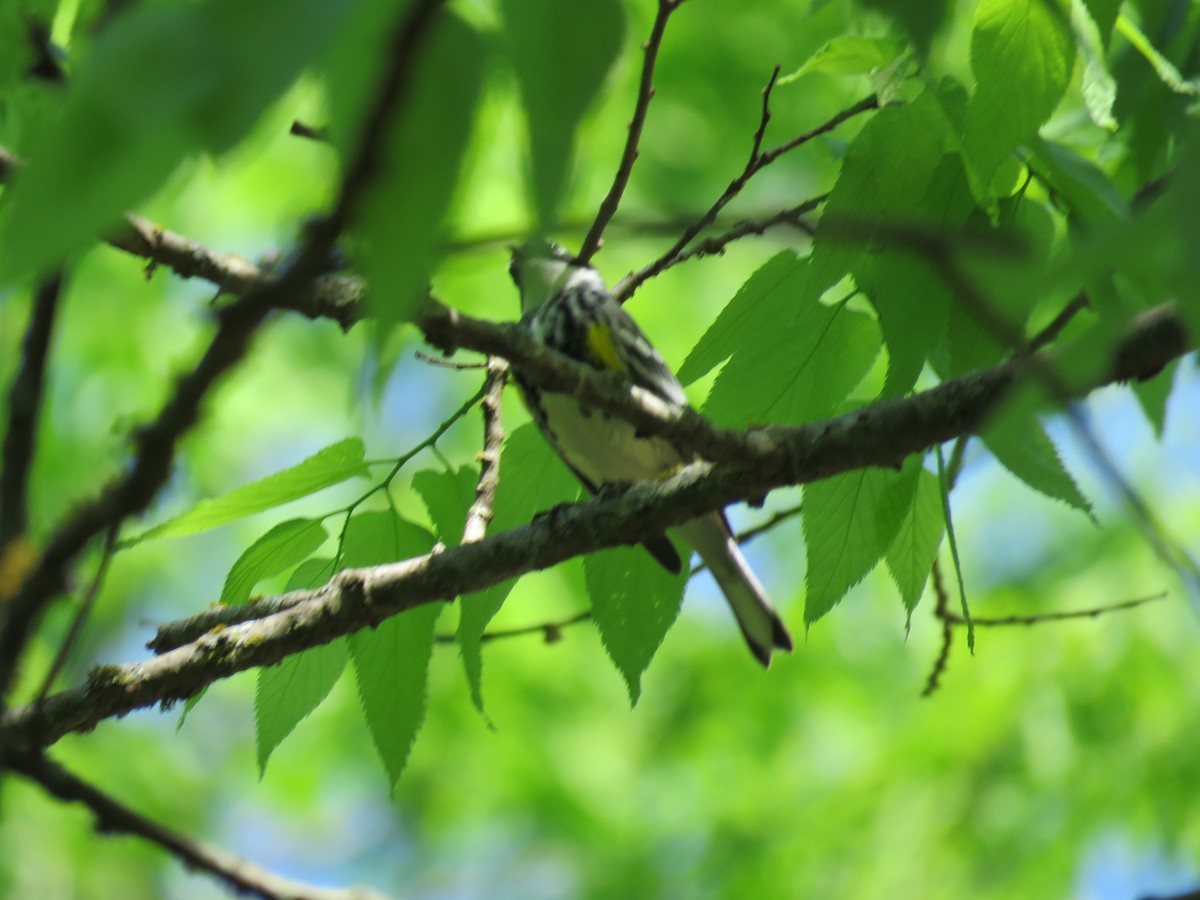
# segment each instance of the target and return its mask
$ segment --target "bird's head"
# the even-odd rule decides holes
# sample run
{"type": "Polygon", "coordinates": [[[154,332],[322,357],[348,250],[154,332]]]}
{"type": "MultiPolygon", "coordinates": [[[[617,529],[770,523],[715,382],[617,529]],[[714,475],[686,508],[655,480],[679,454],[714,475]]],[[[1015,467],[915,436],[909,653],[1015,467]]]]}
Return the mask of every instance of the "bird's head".
{"type": "Polygon", "coordinates": [[[541,306],[548,299],[565,288],[576,273],[594,273],[592,269],[579,261],[561,246],[542,238],[534,238],[517,247],[513,247],[509,272],[521,295],[521,306],[524,313],[541,306]]]}

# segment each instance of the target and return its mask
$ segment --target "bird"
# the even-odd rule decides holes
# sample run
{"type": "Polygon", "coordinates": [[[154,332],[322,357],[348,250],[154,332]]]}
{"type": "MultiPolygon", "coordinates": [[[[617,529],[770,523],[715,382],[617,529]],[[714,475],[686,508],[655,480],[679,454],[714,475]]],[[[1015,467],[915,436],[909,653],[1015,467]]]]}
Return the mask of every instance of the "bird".
{"type": "MultiPolygon", "coordinates": [[[[522,314],[519,324],[534,340],[594,369],[616,373],[632,385],[639,386],[676,408],[687,408],[688,400],[680,382],[623,306],[612,296],[599,272],[555,243],[535,237],[512,250],[509,272],[520,294],[522,314]]],[[[567,394],[544,390],[514,367],[514,378],[533,419],[546,441],[593,495],[606,486],[660,478],[694,460],[694,455],[683,453],[663,437],[642,433],[626,420],[593,407],[567,394]]],[[[700,516],[672,530],[686,545],[697,552],[723,592],[752,654],[766,668],[775,650],[793,650],[791,636],[739,548],[723,510],[700,516]]],[[[643,543],[656,560],[675,575],[681,571],[683,561],[665,534],[643,543]]]]}

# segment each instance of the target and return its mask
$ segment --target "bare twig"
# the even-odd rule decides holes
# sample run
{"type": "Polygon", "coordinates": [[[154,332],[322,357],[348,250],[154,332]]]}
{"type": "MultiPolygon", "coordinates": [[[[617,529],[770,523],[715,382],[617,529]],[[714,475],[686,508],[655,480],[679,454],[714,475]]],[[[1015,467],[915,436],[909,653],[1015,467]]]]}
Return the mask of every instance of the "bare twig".
{"type": "Polygon", "coordinates": [[[28,527],[28,504],[29,476],[35,458],[37,437],[49,348],[63,286],[63,274],[60,270],[44,280],[35,291],[22,348],[20,365],[14,376],[8,399],[8,424],[0,454],[0,551],[12,541],[25,533],[28,527]]]}
{"type": "Polygon", "coordinates": [[[504,435],[501,413],[503,389],[508,380],[509,366],[504,360],[492,356],[487,362],[487,375],[481,404],[484,426],[484,445],[477,457],[480,463],[480,472],[476,488],[476,496],[467,513],[462,538],[463,543],[475,542],[483,538],[492,519],[496,491],[499,481],[501,453],[504,435]]]}
{"type": "Polygon", "coordinates": [[[1070,300],[1059,313],[1030,340],[1029,345],[1031,350],[1036,351],[1048,346],[1057,339],[1078,313],[1090,307],[1090,301],[1086,294],[1080,293],[1070,300]]]}
{"type": "Polygon", "coordinates": [[[433,366],[463,371],[468,370],[479,370],[487,368],[487,363],[480,361],[463,362],[431,354],[418,350],[414,355],[421,361],[433,366]]]}
{"type": "Polygon", "coordinates": [[[685,0],[658,0],[658,10],[648,39],[644,45],[644,60],[633,117],[630,122],[626,142],[613,184],[601,203],[595,219],[584,240],[579,253],[580,261],[587,264],[600,247],[604,230],[618,209],[638,155],[638,148],[649,105],[654,93],[653,79],[655,66],[669,17],[685,0]]]}
{"type": "Polygon", "coordinates": [[[949,595],[945,587],[939,560],[934,560],[931,576],[932,582],[937,600],[934,612],[935,617],[942,623],[941,648],[927,679],[926,684],[921,696],[926,697],[932,696],[940,686],[940,680],[946,668],[953,639],[953,624],[950,618],[949,605],[949,595]]]}
{"type": "Polygon", "coordinates": [[[161,848],[187,867],[208,873],[234,893],[272,900],[384,900],[384,896],[370,889],[354,888],[344,890],[321,888],[285,879],[210,844],[182,835],[136,812],[46,757],[39,751],[8,748],[0,758],[4,765],[40,786],[48,793],[62,801],[83,805],[94,815],[97,831],[108,834],[125,834],[146,840],[161,848]]]}
{"type": "Polygon", "coordinates": [[[828,194],[823,194],[797,205],[762,218],[740,220],[726,232],[698,241],[674,257],[662,268],[660,272],[693,258],[721,254],[730,243],[750,235],[762,235],[768,230],[780,225],[789,225],[802,231],[811,236],[814,229],[800,217],[814,210],[828,198],[828,194]]]}
{"type": "MultiPolygon", "coordinates": [[[[481,643],[536,634],[542,635],[545,643],[555,643],[561,639],[561,633],[564,628],[592,620],[591,611],[584,611],[566,619],[507,629],[500,629],[484,632],[480,637],[481,643]]],[[[458,636],[453,634],[438,634],[435,639],[438,644],[458,644],[458,636]]]]}
{"type": "MultiPolygon", "coordinates": [[[[1001,617],[972,617],[972,621],[975,625],[983,627],[1032,626],[1049,622],[1088,618],[1096,618],[1114,612],[1130,610],[1168,597],[1166,591],[1153,595],[1112,604],[1071,611],[1052,612],[1027,615],[1016,615],[1001,617]]],[[[953,625],[965,624],[962,617],[952,612],[947,611],[943,617],[946,622],[953,625]]]]}
{"type": "Polygon", "coordinates": [[[675,263],[676,259],[699,234],[711,225],[723,208],[742,191],[753,176],[785,154],[832,130],[851,118],[879,106],[875,94],[867,97],[813,129],[766,151],[760,149],[770,115],[769,106],[770,93],[778,74],[777,66],[764,90],[763,112],[752,142],[752,151],[748,162],[741,174],[732,180],[714,204],[702,215],[686,228],[676,242],[656,260],[624,279],[614,290],[614,296],[622,303],[629,299],[644,282],[656,276],[675,263]]]}

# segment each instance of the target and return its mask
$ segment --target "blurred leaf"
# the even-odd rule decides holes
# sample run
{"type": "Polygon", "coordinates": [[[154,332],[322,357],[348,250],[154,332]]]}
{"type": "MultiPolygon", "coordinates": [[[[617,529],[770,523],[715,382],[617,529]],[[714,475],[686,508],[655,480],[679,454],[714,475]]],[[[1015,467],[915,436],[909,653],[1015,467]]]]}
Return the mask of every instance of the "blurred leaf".
{"type": "Polygon", "coordinates": [[[502,0],[501,7],[509,61],[515,72],[526,115],[530,149],[530,170],[535,208],[542,231],[550,230],[556,223],[556,214],[570,171],[576,129],[594,99],[621,49],[624,30],[624,10],[619,0],[590,0],[586,3],[547,3],[540,0],[502,0]]]}
{"type": "Polygon", "coordinates": [[[606,651],[625,679],[632,706],[636,704],[640,695],[640,679],[679,613],[687,580],[686,571],[674,576],[668,572],[641,547],[619,547],[588,555],[584,561],[585,580],[595,622],[606,651]]]}
{"type": "Polygon", "coordinates": [[[858,0],[862,6],[880,11],[891,18],[906,30],[915,45],[923,56],[928,54],[932,39],[944,26],[950,14],[949,0],[920,0],[916,2],[909,0],[858,0]]]}
{"type": "Polygon", "coordinates": [[[365,275],[372,288],[368,299],[377,318],[385,325],[409,318],[424,298],[432,271],[441,255],[445,238],[443,227],[458,185],[461,166],[472,131],[483,77],[484,48],[476,32],[455,15],[443,9],[424,47],[400,109],[401,115],[384,146],[378,180],[366,195],[361,223],[367,246],[364,261],[365,275]]]}
{"type": "Polygon", "coordinates": [[[122,542],[120,546],[125,547],[153,538],[174,537],[199,533],[312,494],[353,477],[368,474],[364,462],[364,446],[359,438],[348,438],[322,449],[295,466],[270,475],[258,481],[237,488],[219,497],[202,501],[190,510],[122,542]]]}
{"type": "Polygon", "coordinates": [[[1109,69],[1105,53],[1106,39],[1100,31],[1099,24],[1094,20],[1085,0],[1071,0],[1070,18],[1076,37],[1076,42],[1084,64],[1081,89],[1089,115],[1097,126],[1114,131],[1118,127],[1112,111],[1118,86],[1109,69]]]}
{"type": "Polygon", "coordinates": [[[1101,38],[1104,46],[1108,47],[1121,4],[1124,0],[1083,0],[1101,38]]]}
{"type": "Polygon", "coordinates": [[[1150,64],[1162,83],[1175,93],[1190,96],[1200,96],[1200,78],[1185,79],[1175,65],[1153,46],[1149,38],[1126,15],[1118,15],[1116,22],[1117,30],[1150,64]]]}
{"type": "Polygon", "coordinates": [[[1075,56],[1075,44],[1066,12],[1055,0],[981,0],[975,12],[971,43],[971,67],[976,79],[976,89],[967,112],[966,145],[981,183],[972,187],[981,203],[993,198],[990,182],[996,170],[1021,142],[1031,137],[1049,117],[1067,89],[1075,56]]]}
{"type": "Polygon", "coordinates": [[[897,503],[906,508],[894,539],[888,547],[885,557],[888,570],[899,590],[907,614],[906,629],[911,623],[911,616],[920,599],[936,558],[945,530],[945,520],[937,476],[924,468],[920,455],[915,455],[906,460],[901,482],[897,487],[897,503]]]}
{"type": "Polygon", "coordinates": [[[1166,422],[1167,406],[1174,383],[1175,375],[1178,370],[1178,360],[1170,364],[1161,372],[1149,380],[1133,382],[1132,387],[1133,391],[1146,418],[1154,430],[1156,437],[1163,439],[1166,422]]]}
{"type": "Polygon", "coordinates": [[[687,356],[678,371],[678,378],[685,385],[694,382],[730,357],[733,353],[759,340],[762,335],[772,333],[781,319],[791,315],[791,310],[802,294],[806,284],[808,259],[800,259],[791,251],[783,251],[773,257],[753,274],[738,290],[687,356]]]}
{"type": "MultiPolygon", "coordinates": [[[[529,523],[535,515],[578,497],[580,484],[544,440],[534,425],[526,423],[507,436],[502,452],[500,471],[504,473],[498,485],[491,533],[497,533],[529,523]]],[[[473,703],[479,711],[483,711],[481,642],[480,637],[515,585],[515,579],[461,597],[460,618],[456,636],[460,647],[473,703]]]]}
{"type": "Polygon", "coordinates": [[[466,515],[475,498],[475,490],[479,473],[475,467],[463,466],[453,473],[442,470],[425,470],[417,473],[412,477],[411,486],[421,497],[427,509],[439,540],[447,546],[456,546],[461,542],[466,515]]]}
{"type": "Polygon", "coordinates": [[[796,71],[779,79],[777,85],[783,86],[812,72],[822,72],[835,75],[869,75],[892,64],[903,51],[903,46],[891,36],[869,37],[848,34],[836,37],[822,46],[796,71]]]}
{"type": "Polygon", "coordinates": [[[8,278],[39,271],[114,225],[122,212],[156,190],[187,155],[199,152],[223,153],[248,131],[269,103],[283,92],[326,44],[353,3],[327,3],[322,0],[258,0],[204,0],[198,3],[141,6],[119,17],[96,37],[71,85],[63,114],[31,145],[26,164],[12,189],[0,233],[0,271],[8,278]],[[264,41],[262,36],[287,32],[287,40],[264,41]]]}
{"type": "Polygon", "coordinates": [[[867,315],[850,309],[844,304],[832,307],[811,301],[799,309],[795,320],[783,328],[779,323],[743,349],[735,353],[718,376],[702,411],[719,423],[734,427],[765,423],[798,424],[830,416],[863,378],[880,351],[879,326],[867,315]]]}
{"type": "Polygon", "coordinates": [[[1085,223],[1094,224],[1128,218],[1129,212],[1128,205],[1111,181],[1100,168],[1066,146],[1036,136],[1026,141],[1032,155],[1031,166],[1040,176],[1047,179],[1055,191],[1067,201],[1073,213],[1085,223]]]}
{"type": "MultiPolygon", "coordinates": [[[[363,629],[350,637],[350,654],[354,664],[359,697],[375,747],[383,761],[392,787],[398,781],[425,715],[428,673],[433,643],[433,628],[444,606],[440,603],[424,604],[389,618],[373,629],[363,629]]],[[[427,554],[436,542],[428,531],[404,520],[390,510],[356,515],[348,525],[343,563],[348,568],[367,567],[427,554]]]]}
{"type": "Polygon", "coordinates": [[[1019,396],[1004,405],[988,423],[981,435],[984,444],[1011,473],[1031,487],[1051,498],[1060,500],[1092,517],[1092,508],[1063,464],[1052,441],[1026,399],[1019,396]]]}
{"type": "Polygon", "coordinates": [[[831,610],[849,589],[861,581],[879,561],[895,539],[915,498],[914,490],[906,490],[904,475],[890,470],[869,468],[815,482],[804,487],[803,529],[807,554],[805,622],[810,625],[831,610]]]}
{"type": "Polygon", "coordinates": [[[324,543],[328,536],[318,519],[296,519],[279,523],[255,541],[238,559],[227,575],[220,600],[222,604],[235,605],[245,603],[257,583],[304,561],[324,543]]]}
{"type": "Polygon", "coordinates": [[[865,125],[848,148],[842,169],[829,197],[812,243],[809,294],[818,296],[842,278],[869,249],[876,235],[875,222],[905,223],[925,193],[941,160],[947,137],[947,119],[932,91],[926,91],[908,105],[884,107],[865,125]]]}

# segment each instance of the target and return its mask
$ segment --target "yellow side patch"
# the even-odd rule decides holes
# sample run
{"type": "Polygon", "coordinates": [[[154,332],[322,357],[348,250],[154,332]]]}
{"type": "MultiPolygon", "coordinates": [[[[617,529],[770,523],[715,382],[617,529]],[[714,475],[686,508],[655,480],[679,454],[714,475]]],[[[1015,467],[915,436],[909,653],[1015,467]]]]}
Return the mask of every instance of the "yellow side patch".
{"type": "Polygon", "coordinates": [[[599,323],[594,323],[588,327],[587,338],[587,344],[589,349],[603,364],[606,369],[623,374],[628,374],[628,368],[618,353],[609,330],[599,323]]]}

